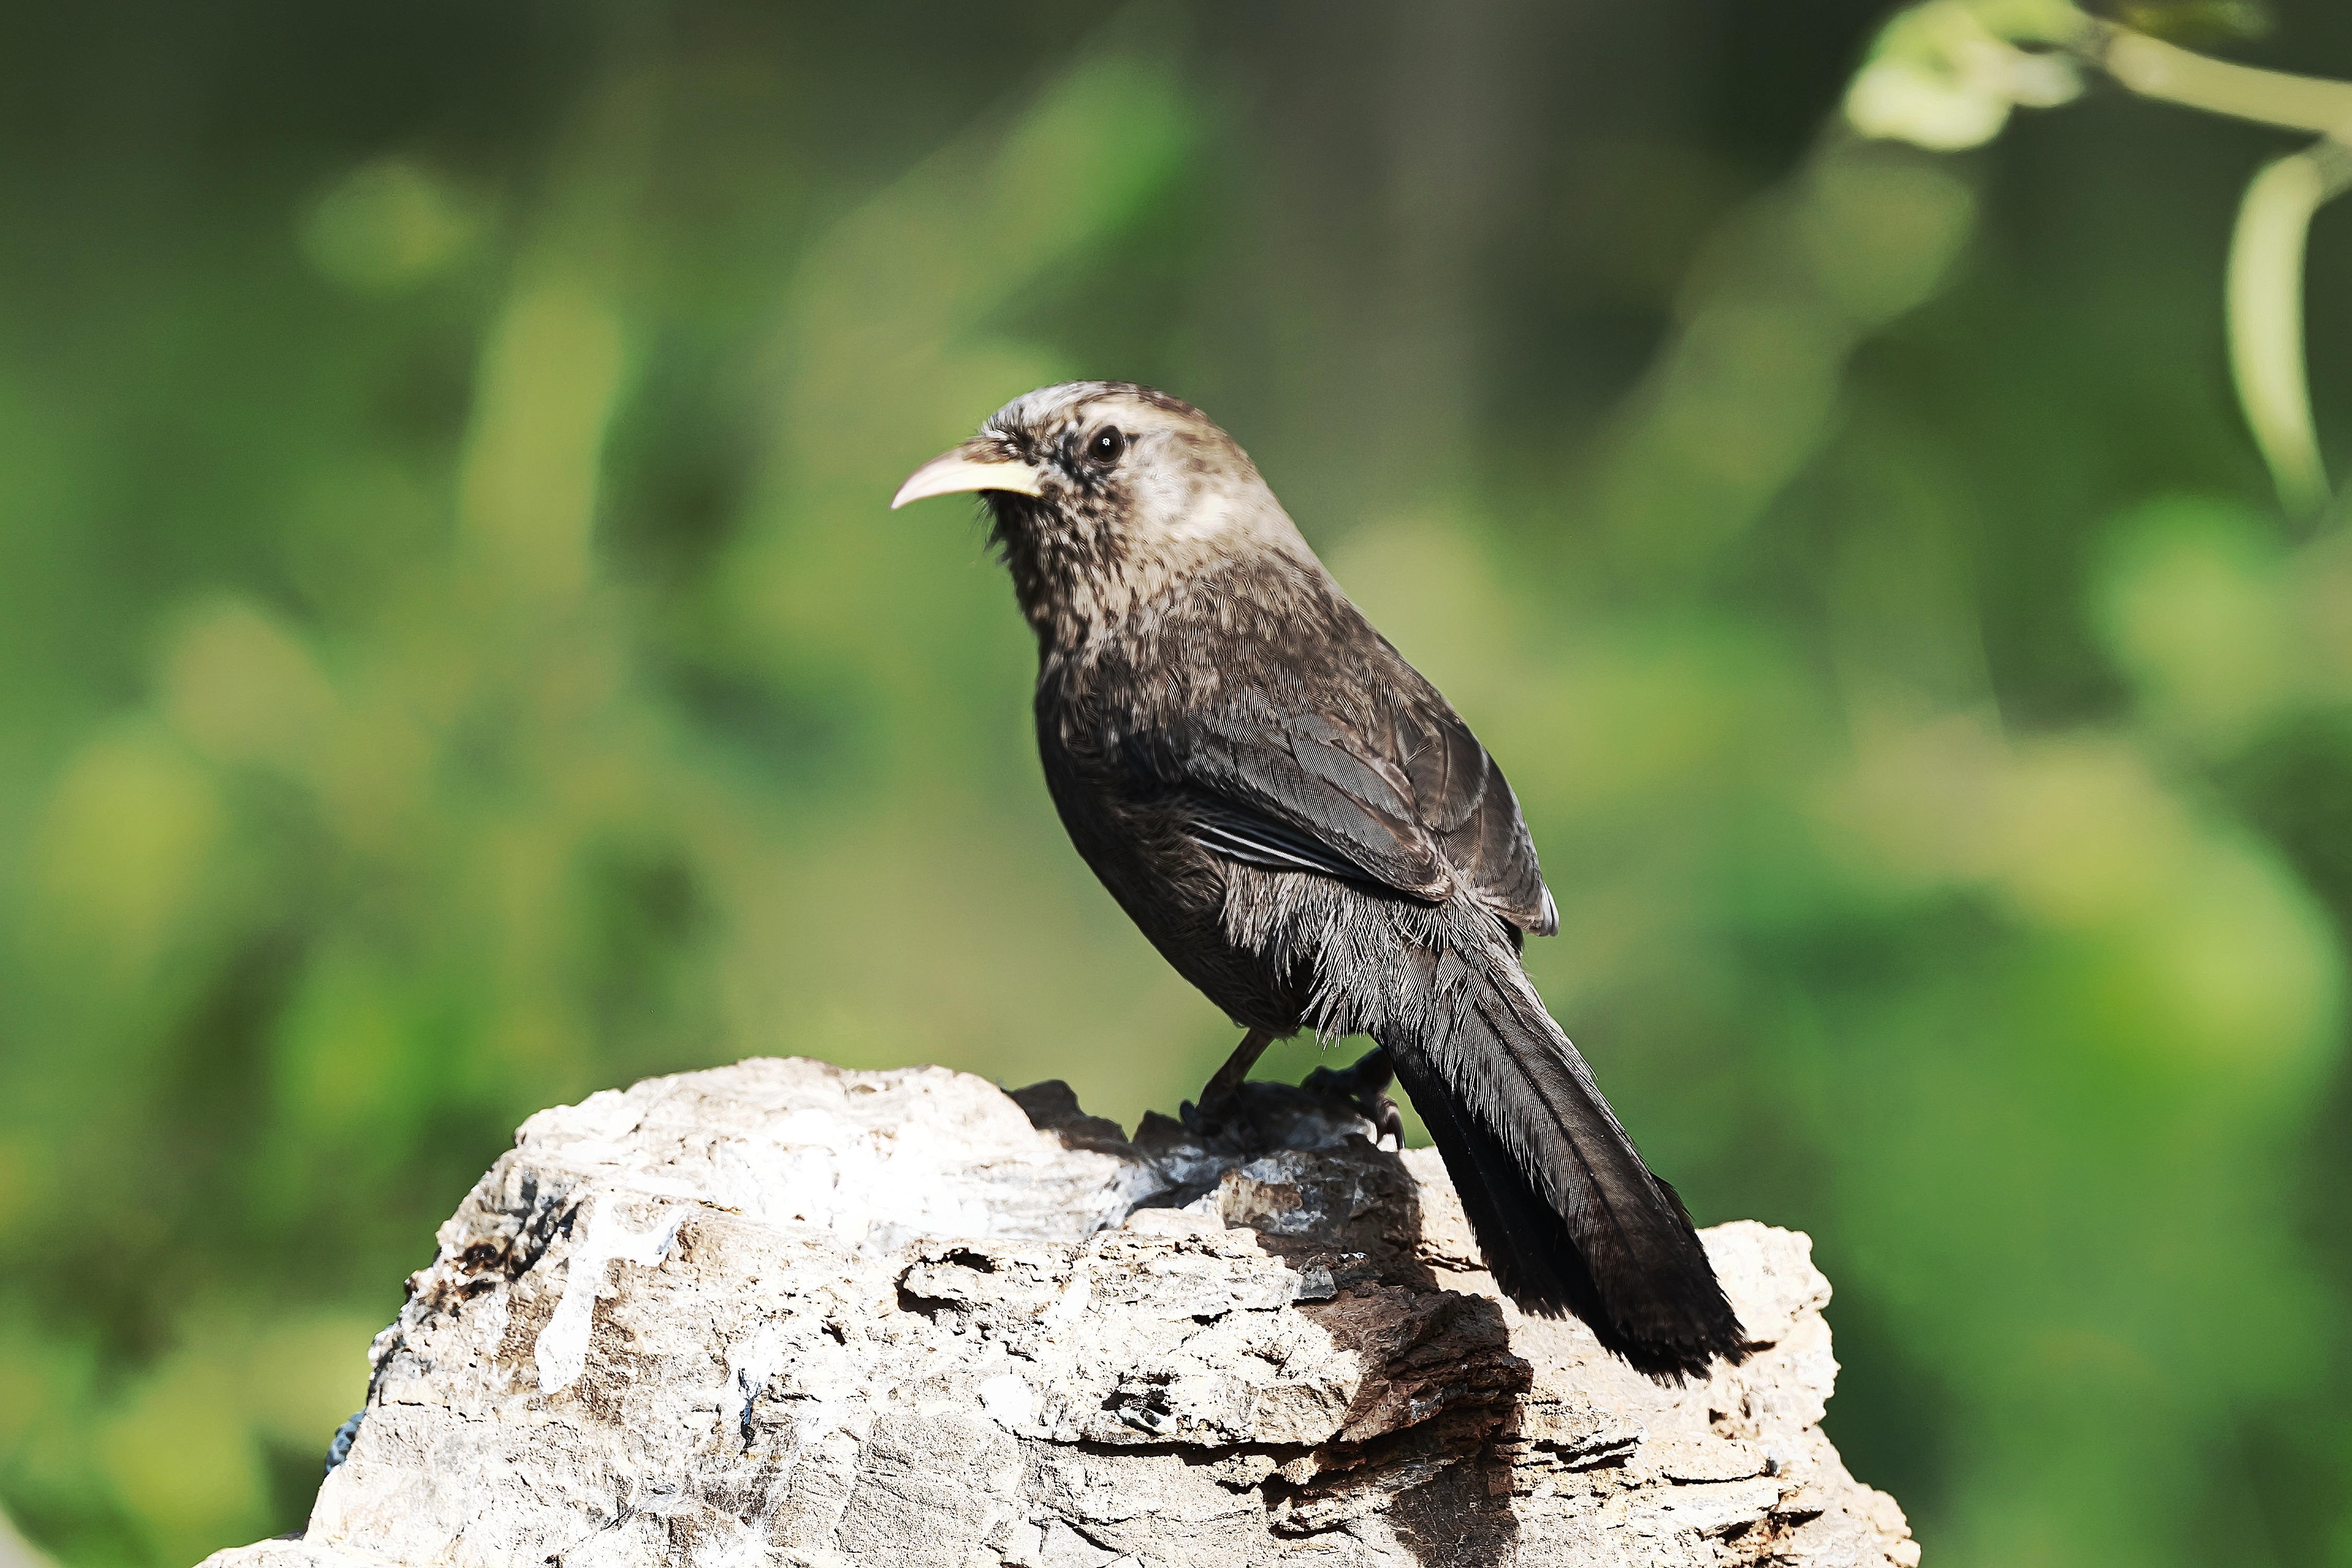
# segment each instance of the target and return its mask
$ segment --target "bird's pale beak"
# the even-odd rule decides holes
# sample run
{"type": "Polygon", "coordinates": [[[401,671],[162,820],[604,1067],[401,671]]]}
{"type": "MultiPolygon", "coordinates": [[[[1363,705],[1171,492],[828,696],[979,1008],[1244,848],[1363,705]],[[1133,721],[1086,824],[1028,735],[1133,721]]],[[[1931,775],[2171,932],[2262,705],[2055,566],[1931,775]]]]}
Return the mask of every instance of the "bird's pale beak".
{"type": "Polygon", "coordinates": [[[1039,475],[1027,464],[1007,457],[1005,446],[991,437],[980,437],[940,455],[917,469],[903,484],[890,502],[895,510],[913,501],[946,494],[995,490],[1011,491],[1035,497],[1043,495],[1039,475]]]}

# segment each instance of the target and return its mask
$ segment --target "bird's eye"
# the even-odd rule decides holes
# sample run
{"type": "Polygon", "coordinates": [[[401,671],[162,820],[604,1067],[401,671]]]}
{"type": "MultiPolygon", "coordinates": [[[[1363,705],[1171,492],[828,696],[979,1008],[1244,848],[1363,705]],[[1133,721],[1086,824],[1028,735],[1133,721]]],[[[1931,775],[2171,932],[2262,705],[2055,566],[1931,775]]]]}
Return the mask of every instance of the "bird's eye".
{"type": "Polygon", "coordinates": [[[1116,463],[1125,451],[1128,440],[1122,432],[1114,426],[1107,426],[1096,434],[1087,443],[1087,451],[1088,458],[1095,462],[1106,466],[1116,463]]]}

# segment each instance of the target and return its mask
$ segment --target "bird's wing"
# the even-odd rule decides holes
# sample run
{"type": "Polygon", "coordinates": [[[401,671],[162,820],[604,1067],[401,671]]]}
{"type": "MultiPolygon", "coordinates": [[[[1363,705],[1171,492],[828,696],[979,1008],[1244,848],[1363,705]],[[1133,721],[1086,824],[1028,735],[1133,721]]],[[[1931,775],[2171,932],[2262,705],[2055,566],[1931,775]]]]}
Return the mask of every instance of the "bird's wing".
{"type": "Polygon", "coordinates": [[[1350,724],[1319,712],[1264,713],[1215,709],[1187,714],[1138,760],[1183,796],[1196,843],[1225,858],[1271,868],[1313,871],[1381,885],[1416,899],[1441,900],[1463,886],[1520,930],[1547,934],[1558,922],[1514,798],[1491,758],[1433,689],[1420,682],[1380,725],[1350,724]]]}
{"type": "Polygon", "coordinates": [[[1390,752],[1412,784],[1419,818],[1463,883],[1518,929],[1538,935],[1549,935],[1558,928],[1557,910],[1541,876],[1532,841],[1514,795],[1498,765],[1459,717],[1424,680],[1411,698],[1391,710],[1387,740],[1390,752]]]}
{"type": "Polygon", "coordinates": [[[1417,898],[1442,900],[1454,885],[1451,871],[1415,815],[1410,780],[1345,727],[1320,714],[1239,712],[1214,709],[1189,713],[1131,751],[1131,760],[1185,804],[1195,841],[1226,858],[1277,868],[1311,870],[1378,884],[1417,898]]]}
{"type": "Polygon", "coordinates": [[[1350,880],[1379,881],[1360,866],[1286,820],[1240,805],[1223,795],[1188,790],[1184,798],[1188,835],[1200,846],[1227,858],[1269,869],[1307,871],[1350,880]]]}

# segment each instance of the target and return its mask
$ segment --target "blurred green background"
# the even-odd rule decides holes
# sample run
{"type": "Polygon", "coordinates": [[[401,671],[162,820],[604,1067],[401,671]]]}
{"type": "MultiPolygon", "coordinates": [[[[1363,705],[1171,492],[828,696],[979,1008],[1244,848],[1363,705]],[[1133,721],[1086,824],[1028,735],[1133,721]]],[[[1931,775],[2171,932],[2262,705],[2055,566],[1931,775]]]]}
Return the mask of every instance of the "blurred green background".
{"type": "MultiPolygon", "coordinates": [[[[174,1564],[302,1522],[326,1443],[433,1232],[527,1112],[642,1076],[768,1053],[1071,1080],[1089,1108],[1129,1122],[1193,1090],[1235,1033],[1134,934],[1067,846],[1040,784],[1026,714],[1034,653],[977,526],[948,502],[889,515],[895,483],[1015,393],[1073,375],[1143,379],[1197,401],[1246,445],[1344,585],[1471,720],[1517,785],[1564,919],[1528,964],[1639,1138],[1705,1223],[1749,1215],[1813,1234],[1844,1368],[1829,1427],[1856,1473],[1897,1493],[1937,1564],[2352,1564],[2352,1089],[2346,1081],[2345,919],[2352,913],[2352,536],[2283,516],[2229,387],[2221,271],[2243,183],[2287,138],[2098,90],[1952,156],[1853,139],[1835,117],[1884,12],[1867,0],[1005,6],[121,0],[0,12],[0,1506],[60,1565],[174,1564]]],[[[2352,458],[2352,217],[2326,212],[2313,236],[2310,343],[2322,435],[2352,458]]],[[[2243,59],[2352,77],[2352,9],[2278,0],[2268,32],[2201,40],[2243,59]]]]}

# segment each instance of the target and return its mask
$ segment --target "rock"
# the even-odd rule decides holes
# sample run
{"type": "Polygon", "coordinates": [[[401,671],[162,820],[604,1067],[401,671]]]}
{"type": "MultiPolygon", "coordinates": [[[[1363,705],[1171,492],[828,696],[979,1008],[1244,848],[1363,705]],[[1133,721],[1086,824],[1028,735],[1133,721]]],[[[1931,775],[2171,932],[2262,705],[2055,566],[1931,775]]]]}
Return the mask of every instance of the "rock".
{"type": "Polygon", "coordinates": [[[49,1560],[18,1533],[13,1522],[5,1512],[0,1512],[0,1568],[50,1568],[49,1560]]]}
{"type": "Polygon", "coordinates": [[[1079,1568],[1267,1564],[1916,1564],[1918,1552],[1893,1500],[1852,1480],[1818,1427],[1836,1370],[1806,1237],[1744,1221],[1706,1232],[1709,1251],[1759,1350],[1744,1364],[1681,1388],[1653,1384],[1602,1352],[1580,1323],[1528,1319],[1497,1298],[1433,1151],[1381,1152],[1350,1105],[1281,1086],[1250,1085],[1250,1115],[1272,1153],[1218,1152],[1157,1116],[1130,1142],[1054,1083],[1012,1094],[938,1068],[857,1073],[807,1060],[763,1060],[646,1082],[534,1116],[438,1234],[438,1254],[374,1346],[365,1421],[320,1492],[306,1536],[216,1554],[215,1568],[359,1568],[359,1564],[736,1565],[1079,1568]]]}

